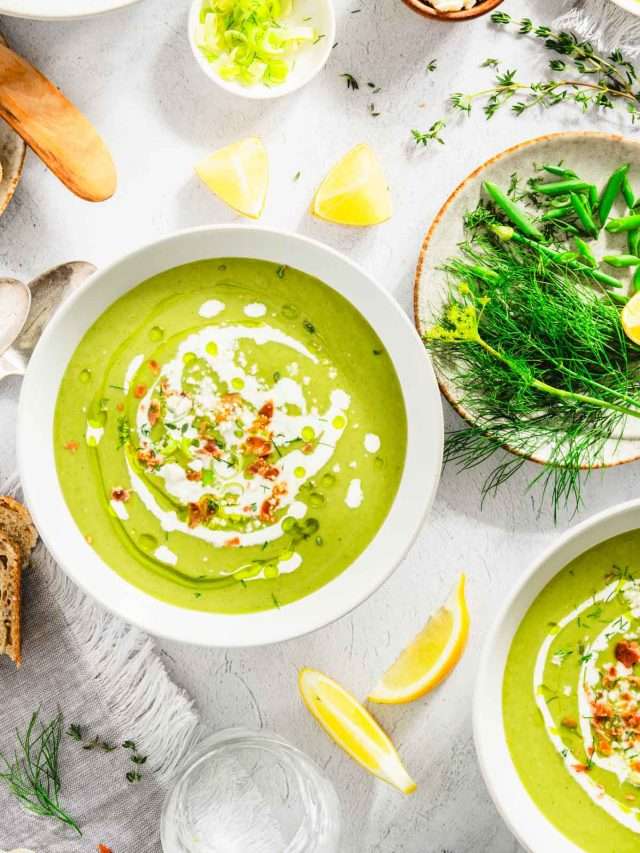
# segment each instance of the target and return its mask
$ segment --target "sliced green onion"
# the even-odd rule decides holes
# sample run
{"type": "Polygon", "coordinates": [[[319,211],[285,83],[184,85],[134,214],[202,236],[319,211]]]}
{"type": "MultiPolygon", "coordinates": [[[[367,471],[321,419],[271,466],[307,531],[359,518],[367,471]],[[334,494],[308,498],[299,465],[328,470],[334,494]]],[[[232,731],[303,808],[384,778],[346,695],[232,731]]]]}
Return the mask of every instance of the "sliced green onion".
{"type": "Polygon", "coordinates": [[[285,83],[291,69],[295,53],[302,47],[317,42],[318,34],[312,26],[283,23],[283,19],[292,13],[293,0],[203,0],[196,32],[196,44],[207,61],[215,66],[220,77],[227,81],[235,81],[247,86],[260,83],[269,86],[285,83]]]}

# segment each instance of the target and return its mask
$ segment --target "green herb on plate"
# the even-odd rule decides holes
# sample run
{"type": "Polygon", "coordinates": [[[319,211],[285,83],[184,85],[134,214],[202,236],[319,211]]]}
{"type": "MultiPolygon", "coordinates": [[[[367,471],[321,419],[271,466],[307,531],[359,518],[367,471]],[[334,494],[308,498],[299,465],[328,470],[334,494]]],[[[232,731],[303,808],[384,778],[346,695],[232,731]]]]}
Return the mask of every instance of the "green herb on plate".
{"type": "MultiPolygon", "coordinates": [[[[622,283],[600,270],[587,242],[576,236],[574,252],[567,243],[531,236],[532,217],[492,183],[484,182],[489,199],[465,216],[466,237],[458,254],[444,265],[450,284],[447,300],[423,339],[441,371],[453,383],[459,403],[471,415],[471,426],[448,435],[445,459],[464,468],[475,467],[505,446],[517,455],[497,465],[484,484],[483,496],[493,492],[523,465],[526,457],[543,454],[546,462],[534,481],[542,481],[556,513],[561,505],[581,503],[581,468],[598,464],[605,444],[627,416],[640,417],[640,374],[637,351],[624,335],[618,305],[628,299],[613,293],[622,283]]],[[[536,189],[526,196],[532,205],[541,198],[536,182],[528,183],[536,189]]],[[[615,267],[628,264],[624,256],[606,256],[615,267]]],[[[580,196],[584,210],[593,218],[585,196],[580,196]]]]}

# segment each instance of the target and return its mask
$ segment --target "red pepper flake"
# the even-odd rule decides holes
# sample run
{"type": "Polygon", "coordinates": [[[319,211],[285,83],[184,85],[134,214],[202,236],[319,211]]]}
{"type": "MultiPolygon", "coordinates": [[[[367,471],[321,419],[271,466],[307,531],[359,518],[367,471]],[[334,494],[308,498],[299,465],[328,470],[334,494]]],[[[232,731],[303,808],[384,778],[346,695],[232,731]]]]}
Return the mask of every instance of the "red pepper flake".
{"type": "Polygon", "coordinates": [[[120,502],[126,502],[130,499],[130,494],[129,490],[120,487],[112,488],[111,499],[120,502]]]}
{"type": "Polygon", "coordinates": [[[240,538],[237,536],[234,537],[229,539],[224,542],[225,547],[238,547],[240,544],[240,538]]]}
{"type": "Polygon", "coordinates": [[[64,445],[64,449],[68,451],[73,454],[75,454],[79,448],[79,444],[75,440],[71,440],[64,445]]]}
{"type": "Polygon", "coordinates": [[[574,770],[579,773],[586,772],[589,770],[589,766],[579,763],[581,764],[574,764],[573,767],[574,770]]]}
{"type": "Polygon", "coordinates": [[[154,399],[150,401],[148,412],[148,421],[152,427],[157,423],[160,417],[161,411],[160,401],[154,399]]]}
{"type": "Polygon", "coordinates": [[[159,363],[155,360],[151,359],[148,363],[149,368],[153,374],[158,375],[160,372],[160,367],[159,363]]]}
{"type": "Polygon", "coordinates": [[[142,399],[145,395],[147,391],[147,386],[144,384],[140,384],[134,387],[134,396],[138,399],[142,399]]]}
{"type": "Polygon", "coordinates": [[[188,481],[197,481],[201,480],[202,476],[201,471],[195,470],[187,467],[186,473],[186,477],[188,481]]]}
{"type": "Polygon", "coordinates": [[[97,848],[98,852],[99,853],[113,853],[112,849],[106,845],[102,844],[99,844],[97,848]]]}

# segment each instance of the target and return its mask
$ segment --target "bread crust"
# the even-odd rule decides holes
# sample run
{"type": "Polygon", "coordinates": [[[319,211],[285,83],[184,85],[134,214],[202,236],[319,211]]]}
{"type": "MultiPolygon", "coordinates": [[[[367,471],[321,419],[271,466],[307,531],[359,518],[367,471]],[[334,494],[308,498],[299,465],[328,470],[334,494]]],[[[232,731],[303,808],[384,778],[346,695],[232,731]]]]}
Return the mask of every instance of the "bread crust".
{"type": "Polygon", "coordinates": [[[0,531],[0,547],[4,553],[7,562],[6,569],[0,568],[0,572],[3,577],[0,583],[0,593],[4,592],[2,605],[0,613],[4,611],[8,603],[9,609],[9,619],[8,626],[10,642],[5,647],[4,652],[19,668],[22,660],[21,649],[21,611],[23,554],[19,543],[4,532],[0,531]]]}
{"type": "Polygon", "coordinates": [[[0,530],[4,531],[10,538],[17,540],[22,552],[23,560],[28,561],[30,555],[37,542],[38,534],[28,509],[15,499],[9,496],[0,496],[0,530]],[[5,522],[7,511],[15,520],[15,529],[10,529],[5,522]]]}

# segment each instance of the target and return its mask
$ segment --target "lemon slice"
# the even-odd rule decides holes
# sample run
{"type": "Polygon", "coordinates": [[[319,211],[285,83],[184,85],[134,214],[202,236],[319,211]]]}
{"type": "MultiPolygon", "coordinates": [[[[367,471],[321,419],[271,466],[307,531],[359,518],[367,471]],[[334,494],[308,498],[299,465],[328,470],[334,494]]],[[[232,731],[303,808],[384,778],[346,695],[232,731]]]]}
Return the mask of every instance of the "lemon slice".
{"type": "Polygon", "coordinates": [[[406,794],[413,793],[417,786],[403,766],[398,754],[390,740],[370,714],[355,698],[329,677],[314,669],[304,668],[299,675],[299,690],[308,709],[327,734],[359,764],[373,774],[406,794]]]}
{"type": "Polygon", "coordinates": [[[640,344],[640,291],[634,295],[624,307],[622,313],[622,324],[624,331],[630,340],[637,344],[640,344]]]}
{"type": "Polygon", "coordinates": [[[232,208],[244,216],[258,218],[263,211],[268,185],[268,156],[263,143],[259,138],[251,137],[217,150],[196,165],[195,170],[207,187],[232,208]]]}
{"type": "Polygon", "coordinates": [[[375,703],[398,704],[409,702],[425,694],[446,678],[461,658],[467,641],[469,628],[469,615],[465,597],[465,577],[462,573],[447,602],[432,615],[423,629],[386,672],[367,698],[375,703]]]}
{"type": "Polygon", "coordinates": [[[373,150],[367,144],[360,144],[347,153],[330,171],[316,192],[311,209],[312,213],[318,217],[334,223],[355,226],[368,226],[378,224],[390,218],[392,214],[392,205],[390,192],[380,164],[373,150]]]}

